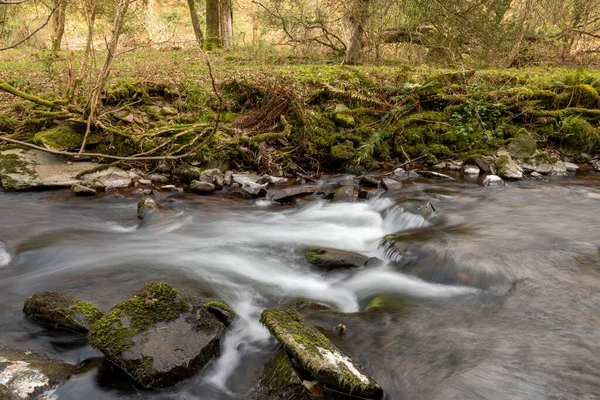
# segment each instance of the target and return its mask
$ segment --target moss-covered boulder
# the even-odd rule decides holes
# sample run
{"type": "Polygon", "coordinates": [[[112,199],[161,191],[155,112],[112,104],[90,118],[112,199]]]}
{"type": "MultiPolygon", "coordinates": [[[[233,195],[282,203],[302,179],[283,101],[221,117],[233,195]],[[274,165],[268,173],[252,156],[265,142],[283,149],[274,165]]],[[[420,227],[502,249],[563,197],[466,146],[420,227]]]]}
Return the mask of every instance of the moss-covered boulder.
{"type": "Polygon", "coordinates": [[[195,180],[201,180],[201,176],[203,171],[200,168],[192,166],[188,164],[182,164],[173,171],[173,175],[179,179],[182,183],[186,183],[188,184],[195,180]]]}
{"type": "Polygon", "coordinates": [[[296,371],[302,380],[317,381],[325,387],[345,394],[366,399],[383,399],[383,389],[361,369],[359,365],[348,357],[314,326],[303,319],[297,311],[290,309],[274,309],[263,311],[261,321],[282,345],[291,359],[296,371]]]}
{"type": "Polygon", "coordinates": [[[498,175],[502,178],[506,179],[519,180],[523,178],[523,169],[508,155],[504,155],[497,159],[496,168],[498,175]]]}
{"type": "Polygon", "coordinates": [[[75,298],[69,295],[63,294],[56,292],[43,292],[31,296],[25,301],[23,311],[29,317],[35,320],[55,327],[85,333],[89,330],[92,324],[98,320],[104,315],[103,311],[94,305],[87,301],[75,298]]]}
{"type": "Polygon", "coordinates": [[[340,187],[335,190],[332,201],[336,202],[353,202],[357,201],[359,192],[354,186],[345,185],[340,187]]]}
{"type": "Polygon", "coordinates": [[[537,147],[535,139],[525,132],[521,132],[510,144],[508,150],[511,157],[518,159],[525,159],[534,155],[537,147]]]}
{"type": "Polygon", "coordinates": [[[327,248],[313,248],[306,251],[305,256],[309,263],[318,269],[326,271],[348,268],[359,268],[364,267],[369,259],[370,258],[361,254],[342,250],[327,248]]]}
{"type": "Polygon", "coordinates": [[[345,128],[351,128],[355,127],[356,123],[354,117],[348,113],[350,110],[345,106],[341,104],[337,104],[335,108],[331,115],[331,118],[334,123],[340,127],[345,128]]]}
{"type": "Polygon", "coordinates": [[[293,366],[285,350],[281,349],[266,363],[259,379],[259,386],[257,391],[252,398],[255,400],[308,400],[309,398],[302,387],[302,383],[293,366]]]}
{"type": "Polygon", "coordinates": [[[167,283],[149,283],[133,296],[119,303],[102,318],[92,325],[88,337],[91,345],[100,351],[113,363],[120,367],[142,385],[149,388],[170,386],[196,373],[220,352],[220,341],[226,327],[203,305],[203,301],[184,296],[167,283]]]}
{"type": "Polygon", "coordinates": [[[53,360],[23,349],[15,349],[0,345],[0,399],[4,400],[23,399],[40,399],[45,398],[44,393],[65,382],[77,370],[76,366],[53,360]]]}
{"type": "Polygon", "coordinates": [[[36,133],[33,138],[33,142],[38,145],[53,150],[72,150],[79,149],[82,143],[84,135],[84,130],[77,126],[67,123],[62,123],[53,128],[36,133]]]}
{"type": "Polygon", "coordinates": [[[236,312],[226,303],[224,301],[217,299],[208,299],[201,305],[206,309],[212,314],[227,327],[231,325],[237,316],[236,312]]]}

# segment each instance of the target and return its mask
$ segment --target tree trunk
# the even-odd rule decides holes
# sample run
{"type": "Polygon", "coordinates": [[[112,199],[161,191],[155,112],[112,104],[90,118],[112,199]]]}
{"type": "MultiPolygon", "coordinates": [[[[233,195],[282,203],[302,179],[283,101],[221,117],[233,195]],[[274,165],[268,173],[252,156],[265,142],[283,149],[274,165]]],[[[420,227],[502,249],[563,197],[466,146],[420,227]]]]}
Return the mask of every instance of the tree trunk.
{"type": "Polygon", "coordinates": [[[351,24],[350,35],[346,49],[344,63],[352,65],[360,63],[360,55],[364,42],[364,25],[368,17],[368,10],[369,0],[357,0],[354,6],[353,14],[350,18],[351,24]]]}
{"type": "Polygon", "coordinates": [[[204,37],[201,29],[199,20],[198,15],[195,4],[195,0],[187,0],[189,9],[190,10],[191,20],[195,35],[197,41],[201,49],[203,48],[204,44],[204,37]]]}
{"type": "Polygon", "coordinates": [[[204,48],[209,51],[218,48],[222,47],[220,27],[219,0],[206,0],[206,38],[204,44],[204,48]]]}
{"type": "Polygon", "coordinates": [[[65,28],[67,0],[59,0],[60,4],[55,12],[53,16],[54,31],[52,37],[52,51],[60,51],[62,46],[62,41],[64,34],[65,28]]]}
{"type": "Polygon", "coordinates": [[[232,17],[233,17],[231,0],[220,0],[219,2],[220,10],[219,8],[220,16],[220,29],[222,44],[224,48],[228,49],[232,47],[233,37],[233,25],[232,17]]]}

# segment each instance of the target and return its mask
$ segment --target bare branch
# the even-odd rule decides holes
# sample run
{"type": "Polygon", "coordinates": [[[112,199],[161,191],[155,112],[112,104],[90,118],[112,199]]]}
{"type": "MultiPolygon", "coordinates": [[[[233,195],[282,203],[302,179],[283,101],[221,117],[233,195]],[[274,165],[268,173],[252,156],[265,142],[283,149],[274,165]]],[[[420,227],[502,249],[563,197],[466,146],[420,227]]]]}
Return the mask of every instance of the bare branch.
{"type": "MultiPolygon", "coordinates": [[[[0,51],[3,51],[14,48],[18,46],[28,40],[32,37],[43,28],[48,25],[52,17],[61,5],[62,1],[57,2],[45,21],[40,26],[30,33],[26,37],[15,43],[6,47],[0,48],[0,51]]],[[[0,3],[1,4],[20,4],[18,3],[0,3]]],[[[23,2],[28,0],[24,0],[23,2]]],[[[65,1],[67,0],[62,0],[65,1]]]]}

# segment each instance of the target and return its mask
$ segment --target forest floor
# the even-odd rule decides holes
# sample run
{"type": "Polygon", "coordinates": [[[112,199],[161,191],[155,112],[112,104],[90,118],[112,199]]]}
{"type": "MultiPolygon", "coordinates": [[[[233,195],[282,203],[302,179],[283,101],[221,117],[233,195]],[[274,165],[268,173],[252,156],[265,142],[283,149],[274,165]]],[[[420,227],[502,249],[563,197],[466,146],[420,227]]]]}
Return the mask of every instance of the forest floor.
{"type": "MultiPolygon", "coordinates": [[[[493,154],[512,143],[517,136],[524,133],[533,138],[538,149],[570,161],[587,160],[600,149],[600,71],[549,67],[517,69],[448,70],[423,66],[393,65],[344,66],[330,61],[272,56],[260,57],[247,53],[217,53],[210,56],[218,93],[223,99],[222,109],[212,86],[204,54],[198,51],[144,51],[124,53],[117,60],[103,95],[99,112],[102,123],[96,125],[85,151],[123,156],[183,154],[211,129],[218,114],[221,122],[216,135],[187,161],[195,164],[282,174],[300,171],[308,174],[337,171],[354,172],[392,168],[410,161],[431,164],[444,160],[468,161],[479,156],[493,154]]],[[[78,150],[86,126],[77,120],[4,92],[0,92],[0,132],[13,138],[60,150],[78,150]]],[[[64,98],[77,73],[80,54],[21,51],[0,52],[0,78],[22,91],[51,100],[64,98]]],[[[86,105],[86,90],[93,86],[90,79],[70,101],[83,109],[86,105]]]]}

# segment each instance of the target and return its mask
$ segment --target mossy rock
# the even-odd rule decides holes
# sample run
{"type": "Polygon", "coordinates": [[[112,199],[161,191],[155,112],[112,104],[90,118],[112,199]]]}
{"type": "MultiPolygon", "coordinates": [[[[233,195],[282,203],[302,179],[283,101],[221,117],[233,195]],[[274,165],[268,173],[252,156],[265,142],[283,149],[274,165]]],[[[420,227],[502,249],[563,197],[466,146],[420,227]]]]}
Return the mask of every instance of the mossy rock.
{"type": "Polygon", "coordinates": [[[349,268],[359,268],[364,267],[369,259],[370,258],[361,254],[342,250],[327,248],[313,248],[306,251],[305,256],[308,262],[317,269],[326,271],[349,268]]]}
{"type": "Polygon", "coordinates": [[[600,129],[596,128],[581,116],[570,116],[565,118],[560,122],[558,131],[552,132],[550,139],[556,144],[568,150],[579,152],[592,153],[600,148],[600,129]]]}
{"type": "Polygon", "coordinates": [[[309,398],[302,387],[300,379],[294,369],[292,363],[284,349],[280,349],[265,365],[259,381],[259,387],[256,393],[253,397],[253,400],[308,400],[309,398]]]}
{"type": "Polygon", "coordinates": [[[600,105],[600,96],[595,88],[590,85],[586,84],[581,84],[573,87],[572,92],[572,102],[571,106],[576,106],[586,108],[598,108],[600,105]]]}
{"type": "Polygon", "coordinates": [[[344,162],[350,160],[355,156],[356,152],[354,148],[354,144],[351,140],[346,140],[343,144],[339,144],[331,147],[330,154],[333,161],[340,162],[344,162]]]}
{"type": "Polygon", "coordinates": [[[139,219],[143,220],[147,218],[152,214],[163,208],[151,198],[146,197],[142,199],[138,202],[137,211],[137,215],[139,219]]]}
{"type": "Polygon", "coordinates": [[[225,329],[224,325],[202,305],[202,301],[184,296],[166,283],[158,282],[148,284],[133,296],[119,303],[91,327],[88,336],[91,345],[105,355],[107,359],[121,368],[142,385],[149,388],[170,386],[196,373],[220,352],[220,341],[225,329]]]}
{"type": "Polygon", "coordinates": [[[53,128],[36,133],[33,138],[33,143],[52,150],[70,150],[79,149],[83,141],[84,133],[80,127],[67,123],[63,123],[53,128]]]}
{"type": "Polygon", "coordinates": [[[301,379],[310,381],[315,380],[328,388],[347,394],[367,399],[383,399],[383,390],[375,381],[363,372],[359,366],[338,348],[314,326],[303,319],[300,313],[292,309],[274,309],[263,311],[261,321],[284,347],[301,379]]]}
{"type": "Polygon", "coordinates": [[[182,164],[173,171],[174,176],[176,176],[182,183],[186,183],[188,184],[195,180],[201,180],[201,176],[203,171],[199,168],[188,164],[182,164]]]}
{"type": "Polygon", "coordinates": [[[339,112],[335,112],[337,113],[333,113],[331,118],[334,123],[339,126],[343,128],[351,128],[355,127],[356,123],[354,117],[350,115],[339,112]]]}
{"type": "Polygon", "coordinates": [[[526,131],[521,131],[516,137],[510,144],[508,148],[509,153],[513,158],[520,159],[525,159],[535,154],[537,147],[536,140],[529,135],[526,131]]]}
{"type": "Polygon", "coordinates": [[[29,317],[43,323],[51,325],[57,328],[67,329],[72,331],[86,333],[94,322],[98,321],[104,314],[102,310],[87,301],[74,298],[74,297],[56,292],[42,292],[29,297],[25,302],[23,311],[29,317]]]}
{"type": "Polygon", "coordinates": [[[221,300],[217,299],[208,299],[201,305],[212,314],[227,327],[231,325],[237,316],[236,312],[225,302],[221,300]]]}

